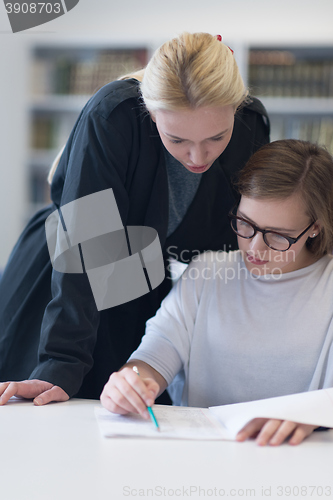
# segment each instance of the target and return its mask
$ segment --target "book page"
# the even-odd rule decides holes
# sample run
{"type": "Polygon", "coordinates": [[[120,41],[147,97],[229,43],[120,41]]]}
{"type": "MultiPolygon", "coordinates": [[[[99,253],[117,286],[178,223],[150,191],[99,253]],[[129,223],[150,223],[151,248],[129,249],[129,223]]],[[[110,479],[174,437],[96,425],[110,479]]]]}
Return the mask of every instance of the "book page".
{"type": "Polygon", "coordinates": [[[230,439],[229,435],[225,428],[210,413],[208,409],[159,405],[154,405],[153,410],[160,428],[160,433],[155,427],[151,420],[146,420],[136,414],[120,415],[114,414],[101,407],[95,407],[95,413],[102,433],[105,437],[128,436],[133,437],[166,438],[203,440],[230,439]]]}
{"type": "Polygon", "coordinates": [[[294,422],[333,428],[333,388],[324,389],[253,401],[208,408],[212,413],[225,427],[228,431],[233,439],[246,423],[255,418],[268,418],[292,421],[294,422]]]}

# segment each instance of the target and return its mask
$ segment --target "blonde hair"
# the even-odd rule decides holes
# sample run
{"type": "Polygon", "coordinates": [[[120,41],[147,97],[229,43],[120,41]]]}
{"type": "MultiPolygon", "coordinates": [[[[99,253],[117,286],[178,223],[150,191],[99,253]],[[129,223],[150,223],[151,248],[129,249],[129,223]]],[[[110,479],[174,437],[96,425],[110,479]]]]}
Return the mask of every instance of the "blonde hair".
{"type": "Polygon", "coordinates": [[[136,71],[130,74],[126,74],[117,78],[117,80],[123,80],[132,79],[132,78],[137,80],[141,83],[144,75],[145,69],[146,68],[142,68],[142,69],[136,71]]]}
{"type": "Polygon", "coordinates": [[[192,34],[185,32],[179,36],[165,43],[154,53],[144,72],[141,85],[141,92],[147,109],[153,114],[158,110],[166,110],[170,111],[207,106],[222,106],[231,105],[237,108],[245,99],[248,93],[241,76],[231,49],[209,33],[196,33],[192,34]]]}
{"type": "Polygon", "coordinates": [[[262,147],[252,156],[240,173],[237,185],[240,194],[250,198],[267,199],[284,199],[294,194],[298,194],[304,203],[308,217],[313,221],[319,221],[320,227],[320,233],[314,238],[309,238],[306,243],[309,250],[316,256],[320,257],[333,251],[333,160],[330,154],[324,148],[309,142],[291,139],[286,139],[273,142],[262,147]]]}
{"type": "Polygon", "coordinates": [[[53,177],[58,165],[63,152],[65,147],[65,145],[64,145],[59,152],[53,162],[49,171],[47,179],[48,183],[51,184],[52,182],[53,177]]]}

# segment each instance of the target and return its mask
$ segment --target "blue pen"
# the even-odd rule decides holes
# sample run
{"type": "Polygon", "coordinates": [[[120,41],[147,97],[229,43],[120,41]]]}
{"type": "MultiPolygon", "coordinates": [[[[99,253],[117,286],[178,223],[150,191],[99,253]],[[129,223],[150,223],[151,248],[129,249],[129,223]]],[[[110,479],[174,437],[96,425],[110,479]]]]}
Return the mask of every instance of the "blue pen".
{"type": "MultiPolygon", "coordinates": [[[[160,431],[160,428],[156,418],[151,407],[149,406],[147,406],[147,409],[150,416],[151,420],[154,424],[156,428],[157,431],[160,431]]],[[[133,371],[139,376],[140,376],[138,368],[135,366],[133,366],[133,371]]]]}

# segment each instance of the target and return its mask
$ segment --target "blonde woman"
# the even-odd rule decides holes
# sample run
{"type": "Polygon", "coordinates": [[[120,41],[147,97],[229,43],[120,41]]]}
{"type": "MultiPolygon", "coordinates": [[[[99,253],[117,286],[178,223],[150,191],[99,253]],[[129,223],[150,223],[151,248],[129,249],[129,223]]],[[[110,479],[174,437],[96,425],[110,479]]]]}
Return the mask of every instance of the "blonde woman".
{"type": "Polygon", "coordinates": [[[268,142],[268,119],[261,102],[249,98],[231,50],[218,37],[203,33],[184,33],[162,45],[153,56],[145,70],[105,86],[93,96],[82,111],[65,147],[57,167],[52,172],[51,194],[53,205],[35,215],[23,233],[11,256],[0,285],[0,382],[15,381],[2,386],[2,405],[14,394],[33,398],[36,405],[66,399],[75,395],[97,399],[111,372],[120,368],[140,342],[148,318],[153,316],[170,288],[170,276],[156,289],[138,299],[101,312],[97,310],[87,276],[52,272],[44,234],[44,220],[54,210],[76,199],[109,188],[113,189],[123,225],[151,226],[157,230],[164,254],[167,271],[169,256],[188,262],[192,256],[205,250],[236,249],[236,238],[229,225],[227,215],[235,200],[231,180],[257,148],[268,142]]]}

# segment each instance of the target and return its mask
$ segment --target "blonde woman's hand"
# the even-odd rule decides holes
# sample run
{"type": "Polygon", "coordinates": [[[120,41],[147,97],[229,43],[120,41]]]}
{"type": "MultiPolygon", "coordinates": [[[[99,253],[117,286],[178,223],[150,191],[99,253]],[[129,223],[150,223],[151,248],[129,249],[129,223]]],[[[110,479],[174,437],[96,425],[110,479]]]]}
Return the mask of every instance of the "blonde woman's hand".
{"type": "Polygon", "coordinates": [[[36,380],[28,380],[17,382],[6,382],[0,383],[0,405],[6,404],[12,396],[27,399],[32,399],[34,404],[38,406],[44,405],[50,402],[59,402],[66,401],[70,398],[63,389],[48,382],[35,379],[36,380]]]}
{"type": "Polygon", "coordinates": [[[243,428],[236,436],[237,441],[244,441],[251,437],[256,437],[257,444],[263,446],[268,444],[272,446],[276,446],[282,444],[290,436],[289,443],[291,445],[298,445],[315,430],[317,426],[302,424],[289,421],[285,421],[274,419],[257,418],[252,420],[246,425],[243,428]]]}

